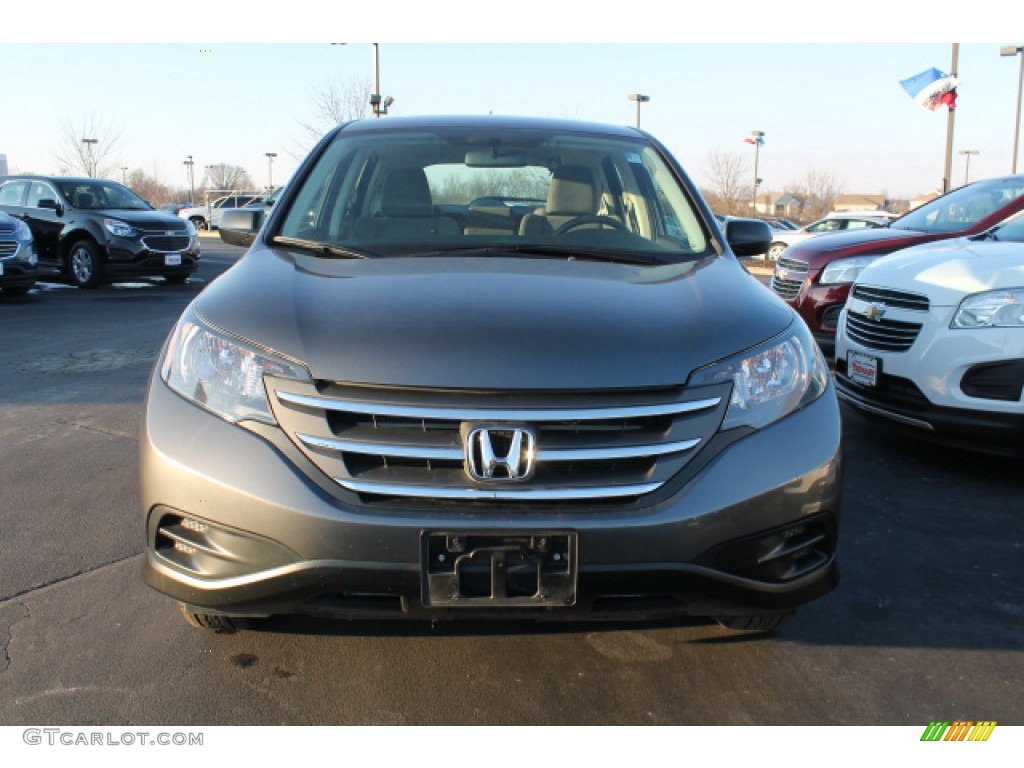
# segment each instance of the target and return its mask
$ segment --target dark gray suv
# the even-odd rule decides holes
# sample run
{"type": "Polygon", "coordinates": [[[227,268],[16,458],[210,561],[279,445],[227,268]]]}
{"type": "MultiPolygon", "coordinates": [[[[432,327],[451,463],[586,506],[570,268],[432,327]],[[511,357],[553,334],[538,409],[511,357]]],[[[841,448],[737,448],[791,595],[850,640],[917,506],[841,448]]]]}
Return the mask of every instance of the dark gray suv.
{"type": "Polygon", "coordinates": [[[150,383],[140,448],[147,583],[181,602],[191,623],[218,630],[234,629],[240,618],[302,612],[326,617],[531,618],[703,616],[740,629],[773,629],[796,607],[833,589],[842,461],[840,416],[827,368],[803,321],[735,260],[766,251],[771,235],[764,222],[733,220],[724,238],[696,189],[663,145],[639,130],[557,120],[435,117],[360,121],[337,127],[305,160],[262,228],[250,212],[226,212],[221,228],[252,248],[188,307],[166,342],[150,383]]]}

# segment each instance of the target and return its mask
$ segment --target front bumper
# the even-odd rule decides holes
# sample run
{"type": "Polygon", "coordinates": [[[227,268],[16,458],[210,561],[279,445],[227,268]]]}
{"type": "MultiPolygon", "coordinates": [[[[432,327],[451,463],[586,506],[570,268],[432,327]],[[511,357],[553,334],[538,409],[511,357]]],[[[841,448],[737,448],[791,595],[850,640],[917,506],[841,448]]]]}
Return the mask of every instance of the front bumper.
{"type": "Polygon", "coordinates": [[[0,261],[0,287],[6,286],[17,287],[31,287],[38,279],[38,267],[16,259],[11,258],[0,261]]]}
{"type": "Polygon", "coordinates": [[[829,592],[837,582],[835,555],[842,468],[840,421],[833,390],[789,418],[728,444],[669,497],[651,505],[586,505],[553,507],[449,503],[383,507],[337,489],[269,430],[268,439],[226,422],[183,400],[155,377],[148,396],[141,445],[142,497],[147,539],[144,579],[154,588],[201,611],[243,615],[302,613],[334,616],[393,617],[512,616],[551,619],[587,616],[649,618],[662,615],[738,615],[786,610],[829,592]],[[567,533],[577,545],[577,583],[571,605],[532,607],[498,601],[491,608],[426,605],[423,541],[430,532],[508,536],[547,531],[567,533]],[[820,535],[812,565],[786,574],[751,563],[757,553],[810,534],[820,535]],[[160,531],[188,531],[192,539],[171,553],[174,542],[160,531]]]}
{"type": "Polygon", "coordinates": [[[201,257],[198,237],[191,237],[187,249],[163,251],[149,248],[140,240],[114,237],[106,248],[107,256],[104,266],[105,273],[108,277],[115,278],[155,275],[165,276],[186,275],[192,274],[199,266],[201,257]]]}
{"type": "Polygon", "coordinates": [[[1024,456],[1024,396],[1014,400],[975,396],[964,391],[964,381],[970,381],[971,372],[989,366],[1024,359],[1024,333],[1018,329],[949,329],[954,307],[932,307],[927,314],[890,309],[886,317],[922,324],[919,334],[906,352],[887,352],[869,348],[850,339],[842,321],[838,332],[836,348],[836,388],[841,401],[870,416],[882,418],[908,434],[942,444],[1011,456],[1024,456]],[[847,356],[851,351],[875,357],[881,362],[878,386],[872,387],[855,382],[847,373],[847,356]]]}
{"type": "Polygon", "coordinates": [[[809,277],[794,300],[788,302],[806,322],[822,351],[829,355],[834,353],[840,313],[847,300],[852,284],[845,283],[828,285],[823,285],[817,282],[819,272],[814,272],[809,277]]]}

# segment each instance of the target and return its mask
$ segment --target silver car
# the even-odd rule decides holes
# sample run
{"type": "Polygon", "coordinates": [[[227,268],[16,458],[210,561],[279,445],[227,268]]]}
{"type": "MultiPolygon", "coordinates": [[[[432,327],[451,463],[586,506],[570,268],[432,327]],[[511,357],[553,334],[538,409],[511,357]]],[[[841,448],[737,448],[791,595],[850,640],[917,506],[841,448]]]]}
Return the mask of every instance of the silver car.
{"type": "Polygon", "coordinates": [[[150,383],[140,449],[147,583],[178,601],[192,624],[227,632],[245,618],[292,612],[334,617],[578,619],[690,615],[713,618],[731,628],[767,630],[834,587],[842,466],[840,416],[828,370],[803,321],[741,266],[735,257],[765,252],[772,236],[763,221],[731,221],[725,242],[694,185],[661,143],[639,130],[577,122],[489,117],[395,118],[350,122],[329,133],[306,159],[262,226],[247,211],[226,212],[221,225],[252,248],[188,307],[165,343],[150,383]],[[480,205],[480,198],[530,201],[529,205],[480,205]]]}

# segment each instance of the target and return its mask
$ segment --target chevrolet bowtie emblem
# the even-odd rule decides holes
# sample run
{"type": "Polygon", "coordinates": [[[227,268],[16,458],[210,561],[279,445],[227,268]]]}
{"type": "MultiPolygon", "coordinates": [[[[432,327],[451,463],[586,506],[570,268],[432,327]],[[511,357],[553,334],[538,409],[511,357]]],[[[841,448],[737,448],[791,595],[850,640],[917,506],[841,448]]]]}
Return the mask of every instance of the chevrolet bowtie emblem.
{"type": "Polygon", "coordinates": [[[886,307],[878,304],[871,304],[866,307],[864,313],[869,320],[878,320],[884,316],[886,312],[886,307]]]}

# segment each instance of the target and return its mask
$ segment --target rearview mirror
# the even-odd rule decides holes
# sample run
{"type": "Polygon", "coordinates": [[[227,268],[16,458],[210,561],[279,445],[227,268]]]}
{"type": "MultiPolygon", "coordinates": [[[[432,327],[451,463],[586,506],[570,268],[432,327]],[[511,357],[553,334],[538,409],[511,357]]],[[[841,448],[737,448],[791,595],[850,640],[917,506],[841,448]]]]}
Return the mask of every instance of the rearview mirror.
{"type": "Polygon", "coordinates": [[[471,150],[466,153],[464,162],[467,167],[497,168],[512,168],[523,167],[527,165],[527,155],[524,149],[504,149],[494,146],[486,149],[471,150]]]}
{"type": "Polygon", "coordinates": [[[40,199],[37,203],[37,208],[53,210],[58,213],[58,215],[62,214],[62,208],[56,200],[50,199],[40,199]]]}

